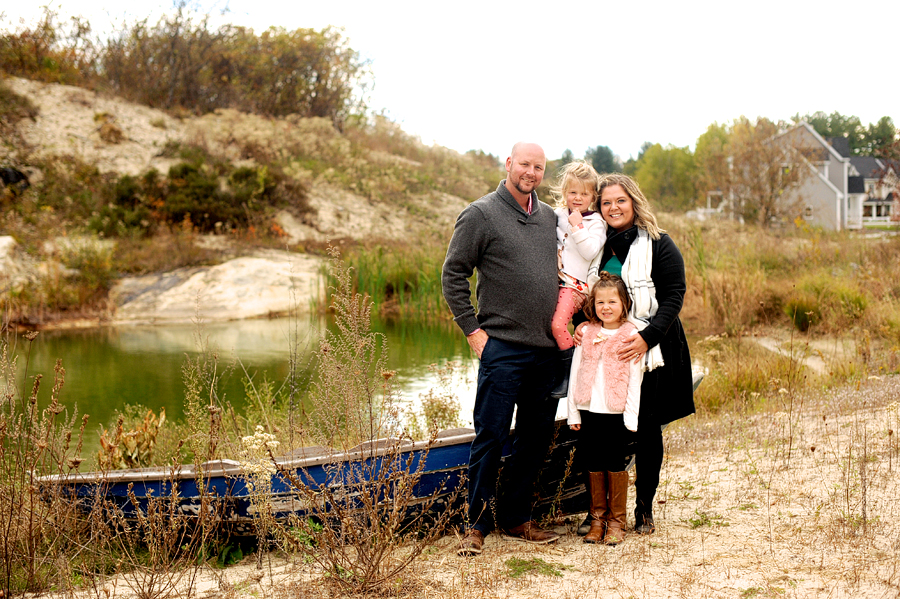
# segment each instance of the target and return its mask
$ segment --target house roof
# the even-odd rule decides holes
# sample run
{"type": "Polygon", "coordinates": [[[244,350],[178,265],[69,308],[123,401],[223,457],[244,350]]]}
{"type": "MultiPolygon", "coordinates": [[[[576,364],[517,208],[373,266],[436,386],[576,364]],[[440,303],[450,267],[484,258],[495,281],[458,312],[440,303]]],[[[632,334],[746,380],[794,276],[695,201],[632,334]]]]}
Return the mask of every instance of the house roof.
{"type": "Polygon", "coordinates": [[[810,138],[818,145],[818,149],[814,147],[806,147],[803,151],[804,155],[809,159],[823,161],[829,160],[829,154],[834,157],[837,161],[845,161],[848,159],[841,154],[828,142],[806,121],[800,121],[797,125],[777,135],[775,139],[783,137],[795,135],[799,133],[801,138],[803,137],[802,132],[805,131],[810,138]]]}
{"type": "Polygon", "coordinates": [[[865,193],[865,189],[864,178],[861,176],[849,176],[847,180],[848,182],[848,193],[854,194],[865,193]]]}
{"type": "Polygon", "coordinates": [[[884,165],[886,171],[893,170],[895,175],[900,175],[900,160],[888,159],[882,159],[881,161],[884,165]]]}
{"type": "Polygon", "coordinates": [[[860,175],[866,178],[878,178],[881,176],[884,166],[880,160],[870,156],[851,156],[850,159],[851,164],[859,171],[860,175]]]}
{"type": "Polygon", "coordinates": [[[825,140],[843,157],[851,157],[851,152],[848,138],[844,137],[830,137],[825,140]]]}

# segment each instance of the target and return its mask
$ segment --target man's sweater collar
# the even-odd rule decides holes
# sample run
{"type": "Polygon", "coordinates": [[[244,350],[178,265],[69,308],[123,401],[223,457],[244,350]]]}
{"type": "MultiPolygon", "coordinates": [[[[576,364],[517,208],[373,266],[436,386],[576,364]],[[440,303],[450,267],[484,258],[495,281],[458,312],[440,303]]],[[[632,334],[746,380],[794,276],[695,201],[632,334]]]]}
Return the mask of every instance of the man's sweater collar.
{"type": "Polygon", "coordinates": [[[538,197],[536,192],[532,191],[530,195],[530,203],[531,211],[527,213],[512,195],[506,187],[505,184],[506,180],[502,180],[497,188],[497,192],[504,201],[520,211],[529,215],[536,212],[538,205],[538,197]]]}

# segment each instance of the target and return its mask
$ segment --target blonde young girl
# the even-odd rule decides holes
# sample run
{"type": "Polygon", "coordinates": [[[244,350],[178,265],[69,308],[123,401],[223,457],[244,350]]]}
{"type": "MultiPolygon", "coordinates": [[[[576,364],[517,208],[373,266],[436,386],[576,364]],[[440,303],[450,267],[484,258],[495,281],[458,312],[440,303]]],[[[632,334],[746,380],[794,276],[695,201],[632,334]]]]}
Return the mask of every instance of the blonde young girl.
{"type": "Polygon", "coordinates": [[[619,544],[625,536],[628,475],[626,469],[630,446],[637,430],[643,369],[641,365],[618,357],[617,353],[637,332],[637,327],[627,319],[631,303],[624,280],[603,270],[592,289],[585,311],[589,321],[583,330],[582,343],[576,348],[571,369],[568,403],[568,423],[571,429],[580,432],[578,451],[589,474],[590,530],[583,540],[588,543],[619,544]]]}
{"type": "Polygon", "coordinates": [[[557,399],[565,397],[568,385],[568,375],[574,350],[574,341],[567,328],[573,315],[583,307],[589,288],[586,281],[590,264],[600,253],[605,243],[607,224],[596,211],[598,174],[591,165],[583,161],[576,161],[568,164],[561,170],[557,183],[553,190],[558,199],[555,211],[557,215],[558,268],[560,286],[557,307],[551,322],[551,329],[560,351],[560,383],[550,396],[557,399]]]}

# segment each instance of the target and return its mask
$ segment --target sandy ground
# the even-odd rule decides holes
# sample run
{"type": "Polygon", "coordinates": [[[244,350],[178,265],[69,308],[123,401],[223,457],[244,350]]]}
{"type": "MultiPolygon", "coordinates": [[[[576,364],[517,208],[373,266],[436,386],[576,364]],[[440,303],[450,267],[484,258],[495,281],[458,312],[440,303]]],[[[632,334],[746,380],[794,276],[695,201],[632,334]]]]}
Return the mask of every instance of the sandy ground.
{"type": "MultiPolygon", "coordinates": [[[[456,537],[446,536],[412,564],[395,588],[377,596],[481,598],[680,597],[900,597],[900,475],[900,446],[896,437],[900,377],[867,379],[859,384],[806,397],[784,397],[784,409],[747,416],[725,413],[713,418],[693,417],[667,430],[667,454],[656,509],[658,532],[646,538],[631,534],[619,547],[587,545],[573,531],[580,515],[555,525],[563,537],[557,545],[532,546],[489,535],[482,556],[467,558],[456,556],[456,537]],[[516,577],[509,564],[515,558],[547,569],[516,577]]],[[[254,555],[227,569],[201,569],[190,594],[182,583],[178,595],[214,598],[346,596],[327,584],[320,571],[297,556],[265,554],[261,570],[254,555]]],[[[94,595],[126,598],[136,596],[121,576],[93,591],[94,595]]]]}

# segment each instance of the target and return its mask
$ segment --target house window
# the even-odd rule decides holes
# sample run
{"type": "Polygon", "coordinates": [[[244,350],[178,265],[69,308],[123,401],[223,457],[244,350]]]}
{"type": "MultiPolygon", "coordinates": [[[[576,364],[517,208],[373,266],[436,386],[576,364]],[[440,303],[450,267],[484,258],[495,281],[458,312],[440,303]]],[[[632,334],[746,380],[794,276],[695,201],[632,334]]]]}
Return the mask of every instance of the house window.
{"type": "Polygon", "coordinates": [[[812,218],[813,213],[813,209],[811,205],[807,205],[805,208],[804,213],[804,219],[808,220],[812,218]]]}
{"type": "Polygon", "coordinates": [[[863,210],[863,217],[866,218],[871,218],[872,216],[872,206],[870,205],[864,205],[863,210]]]}

